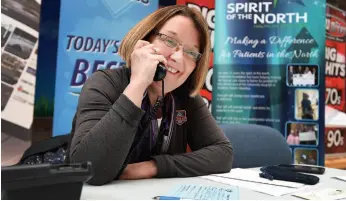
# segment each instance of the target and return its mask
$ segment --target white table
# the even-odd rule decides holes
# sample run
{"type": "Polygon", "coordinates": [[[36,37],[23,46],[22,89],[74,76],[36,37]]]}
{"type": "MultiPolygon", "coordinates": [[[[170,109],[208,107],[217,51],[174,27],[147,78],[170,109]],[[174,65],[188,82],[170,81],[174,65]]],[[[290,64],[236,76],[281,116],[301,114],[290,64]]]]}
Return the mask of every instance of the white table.
{"type": "MultiPolygon", "coordinates": [[[[203,179],[196,177],[191,178],[183,178],[161,179],[134,180],[132,181],[115,181],[109,184],[102,186],[96,186],[84,185],[82,191],[81,199],[85,200],[89,199],[106,200],[125,200],[129,199],[134,200],[151,200],[154,196],[164,195],[170,191],[177,185],[182,184],[191,184],[210,185],[218,187],[227,187],[227,185],[203,179]]],[[[321,188],[328,187],[340,188],[341,187],[346,188],[346,182],[330,177],[337,176],[346,176],[346,170],[327,168],[323,175],[319,175],[321,188]]],[[[276,200],[280,199],[287,200],[300,199],[290,195],[285,195],[280,197],[276,197],[257,192],[244,188],[239,188],[239,199],[244,200],[276,200]]]]}

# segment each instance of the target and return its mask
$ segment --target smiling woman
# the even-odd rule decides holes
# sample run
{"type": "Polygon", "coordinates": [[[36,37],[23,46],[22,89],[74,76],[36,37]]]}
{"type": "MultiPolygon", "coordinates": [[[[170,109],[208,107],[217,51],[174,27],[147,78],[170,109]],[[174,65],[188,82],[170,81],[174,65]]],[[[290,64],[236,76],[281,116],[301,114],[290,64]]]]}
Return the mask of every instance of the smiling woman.
{"type": "Polygon", "coordinates": [[[198,92],[204,83],[209,63],[210,42],[208,32],[208,26],[200,13],[196,10],[185,6],[176,5],[161,8],[144,19],[129,31],[122,42],[119,53],[126,62],[126,66],[116,69],[101,70],[93,74],[86,82],[81,93],[77,110],[72,127],[68,162],[75,162],[91,161],[93,166],[93,175],[89,183],[95,185],[101,185],[116,179],[142,179],[154,177],[187,177],[226,172],[231,169],[233,154],[231,144],[217,124],[198,92]],[[157,66],[160,62],[165,65],[167,72],[164,82],[164,95],[162,95],[162,84],[153,80],[157,66]],[[193,152],[186,153],[187,144],[193,152]]]}

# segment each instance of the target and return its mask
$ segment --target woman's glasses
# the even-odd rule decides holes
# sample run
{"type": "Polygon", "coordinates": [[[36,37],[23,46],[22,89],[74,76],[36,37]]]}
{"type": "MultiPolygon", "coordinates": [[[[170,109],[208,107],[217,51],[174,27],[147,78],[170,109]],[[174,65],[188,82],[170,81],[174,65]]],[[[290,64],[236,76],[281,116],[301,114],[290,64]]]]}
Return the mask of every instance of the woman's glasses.
{"type": "Polygon", "coordinates": [[[165,45],[166,45],[171,48],[176,48],[181,45],[183,48],[183,52],[188,56],[194,60],[197,61],[201,58],[202,54],[190,48],[188,48],[184,46],[176,40],[173,38],[164,34],[157,32],[154,33],[159,37],[159,39],[165,43],[165,45]]]}

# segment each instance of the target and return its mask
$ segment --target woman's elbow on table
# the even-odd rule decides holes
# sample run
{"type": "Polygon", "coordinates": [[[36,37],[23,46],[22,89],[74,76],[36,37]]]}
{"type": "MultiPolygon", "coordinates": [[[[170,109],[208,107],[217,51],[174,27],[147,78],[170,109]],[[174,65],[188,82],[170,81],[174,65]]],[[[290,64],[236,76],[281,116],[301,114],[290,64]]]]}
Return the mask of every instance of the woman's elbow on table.
{"type": "Polygon", "coordinates": [[[223,147],[222,148],[222,154],[223,152],[221,159],[221,166],[220,164],[221,170],[219,171],[224,172],[229,172],[231,170],[233,161],[234,153],[234,151],[232,147],[231,142],[230,144],[229,142],[219,146],[223,147]]]}
{"type": "Polygon", "coordinates": [[[73,163],[80,163],[87,162],[85,161],[91,162],[92,174],[91,178],[85,182],[91,185],[98,186],[100,186],[106,184],[112,181],[113,181],[116,176],[116,174],[114,177],[108,174],[105,166],[99,162],[101,160],[98,160],[92,157],[89,156],[91,155],[84,152],[82,151],[84,150],[74,150],[76,151],[70,153],[70,162],[73,163]]]}

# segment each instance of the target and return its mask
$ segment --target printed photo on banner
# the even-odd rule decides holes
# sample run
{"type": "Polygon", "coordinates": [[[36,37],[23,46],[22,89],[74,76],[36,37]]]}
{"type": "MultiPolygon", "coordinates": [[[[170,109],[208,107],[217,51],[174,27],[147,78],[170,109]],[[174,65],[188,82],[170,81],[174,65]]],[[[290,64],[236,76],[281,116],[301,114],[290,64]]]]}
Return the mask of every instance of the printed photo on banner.
{"type": "Polygon", "coordinates": [[[13,31],[14,28],[15,27],[10,24],[7,24],[2,22],[1,27],[1,47],[3,47],[6,43],[9,38],[9,37],[13,31]]]}
{"type": "Polygon", "coordinates": [[[1,62],[1,80],[6,83],[10,85],[12,85],[16,84],[23,71],[26,64],[26,63],[16,56],[5,52],[0,56],[2,57],[1,62]]]}
{"type": "Polygon", "coordinates": [[[297,89],[295,92],[295,118],[298,120],[318,120],[319,116],[318,117],[319,109],[319,101],[318,103],[319,97],[319,91],[315,89],[297,89]]]}
{"type": "Polygon", "coordinates": [[[302,149],[298,148],[294,150],[294,163],[297,164],[315,165],[319,164],[318,163],[318,150],[316,149],[302,149]]]}
{"type": "Polygon", "coordinates": [[[318,65],[297,64],[296,64],[291,64],[287,66],[287,85],[297,87],[297,86],[301,87],[308,86],[318,86],[319,84],[319,78],[318,80],[319,74],[319,70],[318,65]]]}
{"type": "Polygon", "coordinates": [[[29,73],[31,75],[36,76],[36,69],[33,68],[29,66],[27,69],[27,73],[29,73]]]}
{"type": "Polygon", "coordinates": [[[308,123],[292,122],[288,122],[286,126],[286,139],[288,144],[291,145],[318,145],[318,124],[316,123],[308,123]]]}
{"type": "Polygon", "coordinates": [[[1,83],[1,111],[4,110],[13,91],[13,88],[3,83],[1,83]]]}
{"type": "Polygon", "coordinates": [[[3,0],[1,4],[1,12],[6,15],[17,20],[18,21],[38,31],[39,29],[40,6],[40,1],[36,0],[3,0]]]}
{"type": "Polygon", "coordinates": [[[37,39],[37,38],[18,28],[17,27],[14,31],[5,47],[5,50],[23,59],[28,59],[30,56],[36,43],[37,39]]]}

